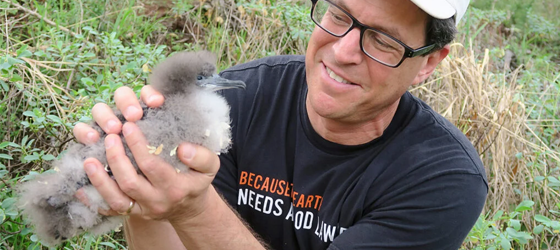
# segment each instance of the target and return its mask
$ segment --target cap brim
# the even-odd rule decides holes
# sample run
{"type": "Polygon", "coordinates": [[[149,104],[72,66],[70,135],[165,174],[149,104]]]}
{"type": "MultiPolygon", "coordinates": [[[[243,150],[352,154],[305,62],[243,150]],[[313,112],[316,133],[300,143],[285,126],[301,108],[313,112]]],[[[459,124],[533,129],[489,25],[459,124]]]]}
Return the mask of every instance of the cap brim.
{"type": "Polygon", "coordinates": [[[445,0],[410,0],[415,4],[421,9],[431,16],[438,19],[446,19],[451,17],[455,15],[456,11],[452,5],[445,0]]]}

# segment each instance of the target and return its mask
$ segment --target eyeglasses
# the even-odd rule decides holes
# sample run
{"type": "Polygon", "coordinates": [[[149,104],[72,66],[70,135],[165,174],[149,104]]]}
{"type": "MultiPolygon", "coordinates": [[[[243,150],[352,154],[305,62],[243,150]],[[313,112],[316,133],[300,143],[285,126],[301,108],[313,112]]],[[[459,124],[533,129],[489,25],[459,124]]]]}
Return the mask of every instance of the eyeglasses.
{"type": "Polygon", "coordinates": [[[434,46],[434,44],[415,49],[408,46],[394,37],[379,30],[365,25],[360,22],[346,11],[329,0],[312,0],[312,4],[311,17],[317,26],[321,28],[328,33],[336,37],[343,37],[356,27],[360,29],[360,46],[362,51],[370,58],[384,65],[394,68],[398,67],[406,58],[419,56],[429,53],[434,46]]]}

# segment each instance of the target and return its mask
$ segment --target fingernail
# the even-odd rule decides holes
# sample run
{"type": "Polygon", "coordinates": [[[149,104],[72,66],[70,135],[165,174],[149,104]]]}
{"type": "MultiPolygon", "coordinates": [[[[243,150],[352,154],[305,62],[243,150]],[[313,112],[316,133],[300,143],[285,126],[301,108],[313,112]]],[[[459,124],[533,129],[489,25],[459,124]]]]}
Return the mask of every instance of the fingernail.
{"type": "Polygon", "coordinates": [[[88,143],[95,143],[96,136],[95,132],[90,132],[88,133],[87,134],[87,139],[88,143]]]}
{"type": "Polygon", "coordinates": [[[114,128],[118,125],[116,124],[118,123],[113,120],[109,120],[107,123],[106,127],[106,131],[110,131],[114,130],[114,128]]]}
{"type": "Polygon", "coordinates": [[[129,107],[125,110],[124,115],[128,118],[129,118],[134,115],[134,114],[138,112],[138,108],[135,107],[135,106],[131,106],[129,107]]]}
{"type": "Polygon", "coordinates": [[[149,96],[147,101],[148,101],[149,104],[153,104],[153,102],[155,102],[157,98],[155,95],[150,95],[152,96],[149,96]]]}
{"type": "Polygon", "coordinates": [[[90,163],[89,163],[85,165],[84,168],[87,174],[89,175],[93,173],[95,173],[96,169],[95,165],[90,163]]]}
{"type": "Polygon", "coordinates": [[[105,148],[108,149],[112,147],[115,143],[114,139],[109,137],[108,136],[105,140],[105,148]]]}
{"type": "Polygon", "coordinates": [[[183,159],[190,160],[193,158],[196,152],[196,148],[193,146],[189,144],[185,144],[181,147],[183,158],[183,159]]]}

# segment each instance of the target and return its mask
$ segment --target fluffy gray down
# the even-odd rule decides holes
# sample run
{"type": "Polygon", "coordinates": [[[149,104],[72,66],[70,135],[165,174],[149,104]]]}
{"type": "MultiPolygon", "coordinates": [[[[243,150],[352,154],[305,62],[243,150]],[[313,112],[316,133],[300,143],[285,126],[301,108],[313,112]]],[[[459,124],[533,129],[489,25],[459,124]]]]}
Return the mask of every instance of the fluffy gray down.
{"type": "MultiPolygon", "coordinates": [[[[239,81],[230,85],[214,84],[214,79],[225,80],[215,75],[215,56],[206,50],[198,52],[180,52],[161,62],[153,71],[148,82],[165,96],[165,101],[162,107],[155,109],[144,108],[144,117],[136,124],[141,128],[149,143],[147,151],[163,158],[179,172],[188,172],[188,167],[182,164],[175,153],[177,146],[182,142],[187,141],[204,146],[217,153],[225,153],[231,145],[231,137],[229,107],[224,98],[214,92],[217,90],[245,86],[239,81]]],[[[105,216],[97,213],[99,208],[109,209],[108,205],[91,184],[83,169],[83,161],[90,157],[95,157],[103,164],[107,164],[104,145],[105,134],[96,123],[90,125],[100,132],[101,138],[95,145],[72,144],[61,158],[52,162],[53,171],[39,175],[34,179],[18,185],[19,198],[17,204],[25,218],[33,225],[35,232],[45,245],[54,245],[87,231],[95,235],[104,234],[119,227],[123,222],[124,216],[105,216]],[[73,196],[79,188],[83,188],[90,202],[89,208],[73,196]]],[[[124,140],[121,135],[128,156],[138,172],[142,175],[124,140]]],[[[123,116],[115,109],[117,116],[124,122],[123,116]]]]}

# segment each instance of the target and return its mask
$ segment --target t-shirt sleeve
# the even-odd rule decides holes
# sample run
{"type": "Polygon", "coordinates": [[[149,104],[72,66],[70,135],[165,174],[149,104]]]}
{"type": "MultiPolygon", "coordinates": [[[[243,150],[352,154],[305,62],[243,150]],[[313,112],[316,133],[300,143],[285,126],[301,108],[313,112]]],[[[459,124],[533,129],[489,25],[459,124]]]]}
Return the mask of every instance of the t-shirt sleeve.
{"type": "Polygon", "coordinates": [[[467,173],[455,173],[431,177],[418,183],[397,195],[392,196],[389,200],[385,201],[382,207],[369,212],[335,239],[328,249],[373,249],[377,250],[386,249],[458,249],[479,215],[484,204],[487,193],[487,187],[481,175],[467,173]]]}

